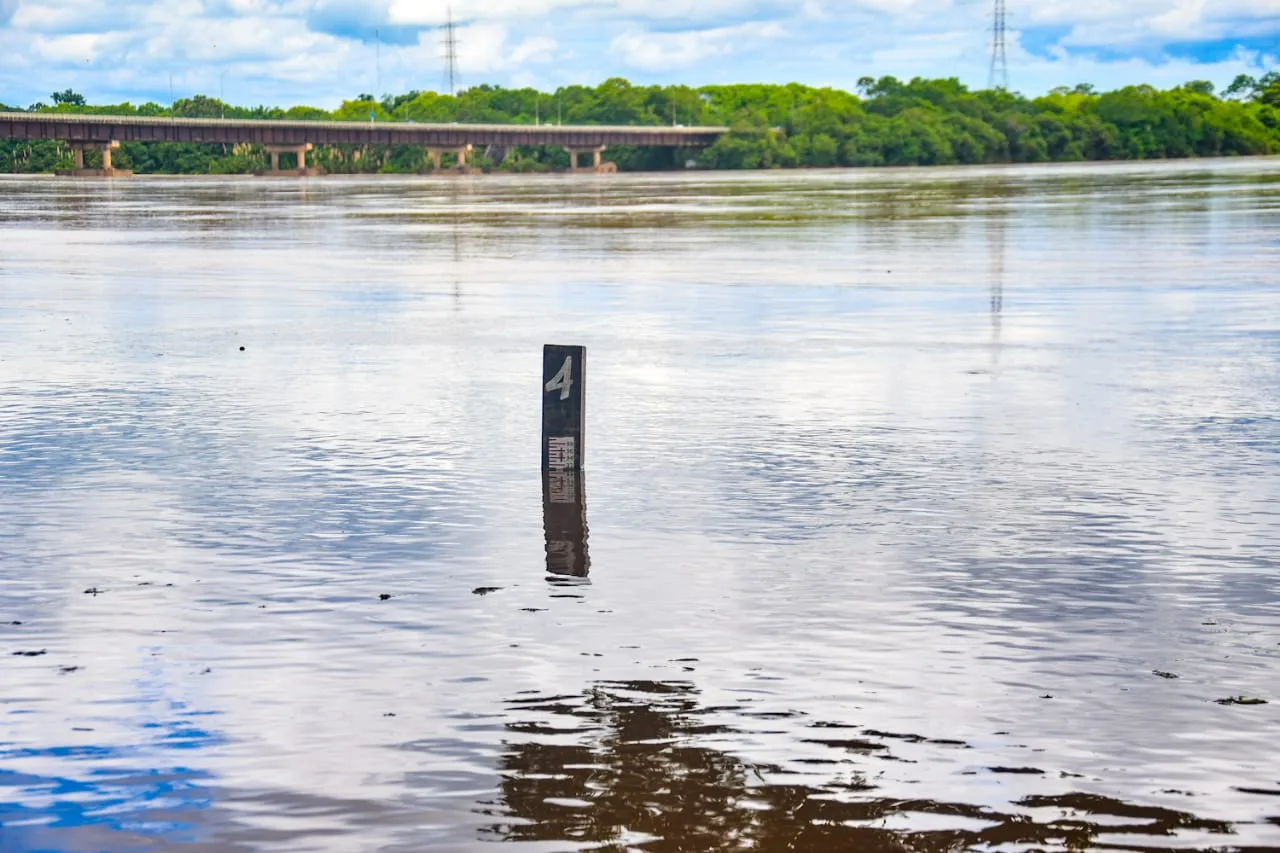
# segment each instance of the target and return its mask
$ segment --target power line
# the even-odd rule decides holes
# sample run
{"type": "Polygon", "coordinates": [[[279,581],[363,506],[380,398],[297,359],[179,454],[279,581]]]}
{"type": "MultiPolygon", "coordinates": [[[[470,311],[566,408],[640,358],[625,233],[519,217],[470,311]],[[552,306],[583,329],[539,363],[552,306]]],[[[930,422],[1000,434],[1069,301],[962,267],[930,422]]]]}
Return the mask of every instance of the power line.
{"type": "Polygon", "coordinates": [[[992,89],[999,88],[1007,91],[1009,84],[1009,79],[1006,48],[1006,21],[1007,15],[1006,0],[994,0],[992,51],[988,84],[988,88],[992,89]]]}
{"type": "Polygon", "coordinates": [[[456,29],[450,5],[448,9],[448,16],[445,28],[445,35],[442,41],[445,50],[446,74],[448,89],[451,96],[456,94],[456,85],[458,76],[457,67],[457,42],[456,29]]]}

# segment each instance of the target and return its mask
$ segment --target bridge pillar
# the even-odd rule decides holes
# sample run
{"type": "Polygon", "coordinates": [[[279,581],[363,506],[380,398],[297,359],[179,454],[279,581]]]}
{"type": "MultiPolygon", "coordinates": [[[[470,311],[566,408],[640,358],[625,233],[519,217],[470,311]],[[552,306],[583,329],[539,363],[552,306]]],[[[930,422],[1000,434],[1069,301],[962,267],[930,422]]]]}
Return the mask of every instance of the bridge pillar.
{"type": "Polygon", "coordinates": [[[616,171],[616,165],[612,163],[606,164],[602,162],[602,153],[607,149],[606,145],[588,147],[576,147],[566,146],[564,150],[570,154],[570,171],[575,173],[586,172],[609,172],[616,171]],[[580,157],[583,153],[592,155],[592,165],[588,167],[580,167],[580,157]]]}
{"type": "Polygon", "coordinates": [[[306,143],[301,145],[264,145],[264,149],[271,157],[271,166],[270,175],[280,175],[284,174],[304,176],[319,175],[319,170],[313,167],[309,169],[306,164],[306,152],[313,150],[313,143],[306,143]],[[281,171],[279,159],[281,154],[293,154],[296,158],[296,168],[292,170],[281,171]]]}
{"type": "Polygon", "coordinates": [[[464,146],[442,147],[428,146],[426,150],[434,171],[442,171],[442,155],[446,153],[455,154],[457,158],[455,168],[459,171],[467,171],[467,155],[474,147],[469,144],[464,146]]]}
{"type": "Polygon", "coordinates": [[[132,171],[114,168],[112,160],[112,151],[120,146],[119,141],[111,141],[107,143],[91,143],[71,142],[74,167],[71,171],[61,171],[56,173],[63,176],[86,177],[126,177],[132,175],[132,171]],[[102,151],[102,168],[94,169],[86,168],[84,154],[86,148],[96,148],[102,151]]]}

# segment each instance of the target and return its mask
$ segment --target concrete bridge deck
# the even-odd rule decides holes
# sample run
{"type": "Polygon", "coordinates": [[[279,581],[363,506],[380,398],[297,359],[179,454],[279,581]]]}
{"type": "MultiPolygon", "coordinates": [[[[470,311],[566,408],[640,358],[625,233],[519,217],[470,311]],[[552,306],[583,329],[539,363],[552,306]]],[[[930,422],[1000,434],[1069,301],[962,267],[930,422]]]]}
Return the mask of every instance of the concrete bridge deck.
{"type": "Polygon", "coordinates": [[[722,127],[447,124],[396,122],[359,122],[209,119],[44,113],[0,113],[0,138],[59,140],[96,147],[118,142],[169,142],[249,144],[297,148],[309,145],[413,145],[448,150],[480,145],[517,146],[553,145],[584,151],[607,146],[707,147],[729,129],[722,127]]]}

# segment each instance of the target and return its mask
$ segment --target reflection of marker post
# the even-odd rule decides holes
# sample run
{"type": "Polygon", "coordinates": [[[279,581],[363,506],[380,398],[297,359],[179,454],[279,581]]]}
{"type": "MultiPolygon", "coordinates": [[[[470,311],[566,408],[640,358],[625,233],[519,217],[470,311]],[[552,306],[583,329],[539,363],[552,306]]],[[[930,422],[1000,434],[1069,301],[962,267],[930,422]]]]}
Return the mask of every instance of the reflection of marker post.
{"type": "Polygon", "coordinates": [[[586,578],[589,574],[590,562],[587,549],[588,536],[583,483],[584,473],[577,471],[544,471],[543,478],[544,523],[547,570],[549,574],[564,577],[586,578]]]}
{"type": "Polygon", "coordinates": [[[543,392],[542,464],[543,472],[582,471],[584,461],[585,415],[585,347],[546,345],[544,349],[543,392]]]}

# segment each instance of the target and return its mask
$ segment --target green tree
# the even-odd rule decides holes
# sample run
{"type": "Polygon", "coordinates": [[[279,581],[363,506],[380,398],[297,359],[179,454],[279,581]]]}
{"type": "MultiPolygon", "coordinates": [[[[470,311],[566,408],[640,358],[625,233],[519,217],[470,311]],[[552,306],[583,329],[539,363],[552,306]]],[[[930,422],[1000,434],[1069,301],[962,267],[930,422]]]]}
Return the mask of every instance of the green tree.
{"type": "MultiPolygon", "coordinates": [[[[795,84],[740,84],[705,86],[638,86],[617,77],[594,86],[572,85],[551,92],[480,85],[450,95],[418,90],[376,99],[366,93],[331,112],[315,107],[235,106],[200,94],[174,103],[171,110],[157,104],[88,105],[73,92],[59,92],[52,107],[36,103],[30,109],[77,113],[304,120],[450,122],[613,124],[625,125],[718,124],[731,129],[713,145],[700,151],[618,146],[605,155],[622,169],[679,169],[691,158],[704,167],[725,169],[1063,161],[1265,154],[1280,151],[1280,74],[1273,72],[1258,78],[1241,75],[1217,97],[1211,84],[1197,80],[1166,90],[1137,85],[1101,93],[1089,84],[1061,87],[1034,99],[1003,90],[970,90],[956,79],[859,78],[855,92],[795,84]]],[[[146,143],[125,145],[119,159],[141,172],[243,172],[261,168],[263,153],[252,147],[146,143]]],[[[333,172],[413,172],[427,168],[420,148],[337,145],[318,148],[310,159],[333,172]]],[[[542,171],[567,167],[567,155],[557,146],[518,146],[507,151],[475,152],[473,163],[506,171],[542,171]]],[[[0,141],[0,170],[47,171],[66,161],[70,151],[57,143],[0,141]]]]}
{"type": "Polygon", "coordinates": [[[314,107],[306,106],[294,106],[285,111],[283,118],[287,120],[302,121],[325,121],[332,120],[333,116],[329,111],[314,107]]]}
{"type": "Polygon", "coordinates": [[[376,121],[390,121],[391,117],[380,103],[370,98],[353,101],[346,101],[332,114],[333,120],[340,121],[367,122],[372,119],[376,121]]]}
{"type": "Polygon", "coordinates": [[[194,118],[220,118],[226,114],[227,108],[225,104],[218,99],[199,94],[189,98],[179,99],[172,104],[171,113],[174,117],[194,118]]]}
{"type": "Polygon", "coordinates": [[[55,105],[67,105],[71,106],[82,107],[86,105],[86,101],[83,96],[69,88],[61,92],[56,92],[50,95],[55,105]]]}
{"type": "Polygon", "coordinates": [[[1271,72],[1263,77],[1258,83],[1255,90],[1255,99],[1259,102],[1272,107],[1280,108],[1280,72],[1271,72]]]}

